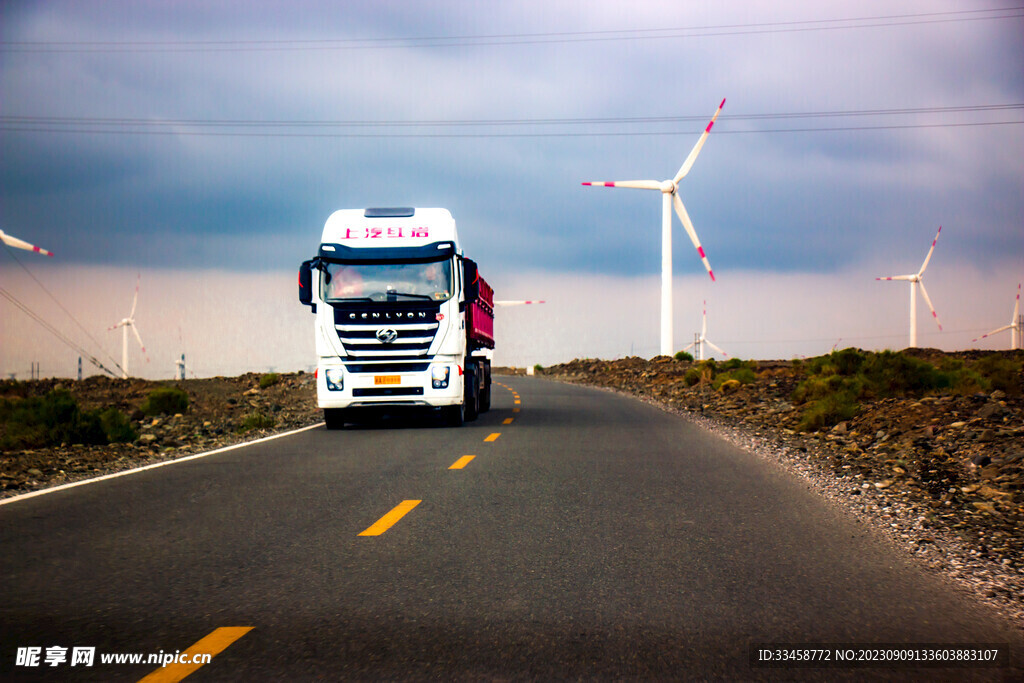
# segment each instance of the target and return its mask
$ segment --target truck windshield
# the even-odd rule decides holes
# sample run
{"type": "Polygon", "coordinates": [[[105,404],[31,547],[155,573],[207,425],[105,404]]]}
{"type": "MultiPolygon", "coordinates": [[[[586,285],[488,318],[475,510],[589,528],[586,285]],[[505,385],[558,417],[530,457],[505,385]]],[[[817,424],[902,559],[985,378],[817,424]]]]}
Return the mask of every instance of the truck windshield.
{"type": "Polygon", "coordinates": [[[426,263],[348,264],[326,263],[322,275],[322,289],[325,301],[404,301],[417,300],[446,301],[453,295],[452,276],[452,260],[426,263]]]}

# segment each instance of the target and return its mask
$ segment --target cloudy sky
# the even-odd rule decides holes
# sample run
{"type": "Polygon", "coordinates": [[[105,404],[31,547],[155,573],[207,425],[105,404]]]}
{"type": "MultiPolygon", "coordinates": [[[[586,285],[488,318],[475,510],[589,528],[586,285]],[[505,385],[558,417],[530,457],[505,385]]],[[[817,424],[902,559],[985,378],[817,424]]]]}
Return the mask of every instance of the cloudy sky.
{"type": "MultiPolygon", "coordinates": [[[[26,376],[33,361],[47,374],[71,375],[82,350],[108,365],[121,357],[121,333],[106,330],[128,313],[137,280],[141,286],[136,320],[150,359],[132,349],[132,373],[168,377],[182,351],[200,375],[308,367],[314,363],[310,315],[295,301],[294,272],[314,251],[324,222],[333,209],[388,205],[443,206],[453,211],[465,246],[502,298],[545,298],[548,305],[500,310],[498,362],[547,364],[582,356],[656,355],[659,335],[660,197],[655,192],[583,187],[581,180],[669,179],[676,172],[723,96],[727,103],[681,192],[719,281],[711,284],[680,226],[674,222],[675,346],[681,349],[700,327],[702,301],[708,300],[709,338],[734,356],[783,358],[827,352],[833,345],[902,349],[908,342],[909,286],[873,278],[917,271],[940,224],[944,229],[924,280],[944,327],[941,334],[919,301],[918,344],[948,349],[971,348],[971,339],[1010,320],[1017,283],[1024,279],[1024,8],[1013,2],[629,2],[370,2],[3,2],[0,15],[0,229],[57,253],[53,259],[7,250],[0,257],[0,373],[26,376]],[[29,307],[65,340],[24,312],[29,307]]],[[[989,349],[1009,346],[1006,334],[981,344],[989,349]]]]}

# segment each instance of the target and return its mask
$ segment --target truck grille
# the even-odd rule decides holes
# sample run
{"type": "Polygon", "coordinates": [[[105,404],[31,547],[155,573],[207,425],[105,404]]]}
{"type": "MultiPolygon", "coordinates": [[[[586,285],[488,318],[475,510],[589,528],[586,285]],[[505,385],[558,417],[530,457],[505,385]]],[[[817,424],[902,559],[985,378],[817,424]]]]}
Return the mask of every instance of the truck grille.
{"type": "Polygon", "coordinates": [[[335,308],[335,326],[338,337],[351,360],[366,361],[426,360],[431,345],[439,327],[437,319],[438,307],[404,310],[399,313],[391,311],[354,311],[335,308]],[[393,335],[383,333],[390,330],[393,335]]]}

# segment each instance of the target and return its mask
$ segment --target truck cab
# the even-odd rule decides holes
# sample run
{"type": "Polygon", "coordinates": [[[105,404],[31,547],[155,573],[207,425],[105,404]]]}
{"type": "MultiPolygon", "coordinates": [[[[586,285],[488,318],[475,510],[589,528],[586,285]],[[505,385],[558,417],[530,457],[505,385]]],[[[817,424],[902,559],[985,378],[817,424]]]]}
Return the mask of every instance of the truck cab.
{"type": "Polygon", "coordinates": [[[317,358],[317,395],[328,429],[336,429],[370,411],[394,413],[410,409],[437,411],[449,424],[459,425],[490,408],[490,362],[493,346],[493,292],[480,276],[475,263],[463,255],[454,220],[447,209],[402,207],[337,210],[327,219],[316,256],[302,264],[299,271],[299,298],[315,315],[314,329],[317,358]]]}

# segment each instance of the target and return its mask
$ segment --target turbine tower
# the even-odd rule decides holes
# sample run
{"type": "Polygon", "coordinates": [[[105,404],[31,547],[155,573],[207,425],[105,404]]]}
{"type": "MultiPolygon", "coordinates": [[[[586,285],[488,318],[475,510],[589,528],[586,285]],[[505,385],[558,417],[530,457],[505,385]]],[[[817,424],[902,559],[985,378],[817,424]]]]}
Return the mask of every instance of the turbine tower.
{"type": "Polygon", "coordinates": [[[895,280],[911,282],[910,295],[910,315],[909,332],[910,336],[909,347],[914,349],[917,345],[916,306],[917,287],[920,286],[921,292],[941,333],[942,327],[935,310],[924,286],[922,278],[936,245],[941,230],[940,226],[924,261],[920,269],[916,274],[875,278],[879,281],[891,281],[895,280]]]}
{"type": "Polygon", "coordinates": [[[7,234],[0,229],[0,241],[7,245],[18,248],[43,254],[52,257],[54,253],[7,234]]]}
{"type": "Polygon", "coordinates": [[[673,179],[661,181],[645,180],[602,182],[583,182],[584,186],[597,186],[655,190],[662,192],[662,281],[661,304],[661,355],[673,355],[672,259],[671,218],[673,206],[712,280],[716,279],[688,214],[677,192],[678,184],[691,168],[706,140],[717,117],[724,106],[724,98],[705,130],[673,179]]]}
{"type": "Polygon", "coordinates": [[[1010,323],[985,334],[978,338],[972,340],[972,343],[978,341],[987,337],[1007,330],[1011,330],[1011,350],[1016,350],[1021,348],[1022,335],[1024,337],[1024,318],[1021,317],[1019,311],[1020,302],[1021,284],[1019,283],[1012,317],[1010,323]]]}
{"type": "Polygon", "coordinates": [[[145,348],[136,326],[134,317],[138,298],[140,275],[137,283],[131,311],[129,315],[117,324],[109,328],[108,331],[122,328],[122,362],[121,366],[123,379],[128,379],[128,328],[131,327],[133,333],[144,355],[146,354],[145,348]]]}
{"type": "Polygon", "coordinates": [[[705,357],[704,349],[706,345],[711,347],[727,358],[728,354],[708,339],[706,334],[707,330],[706,301],[705,299],[704,304],[702,323],[702,330],[699,337],[684,348],[683,352],[695,346],[699,346],[699,356],[698,360],[703,361],[705,357]]]}

